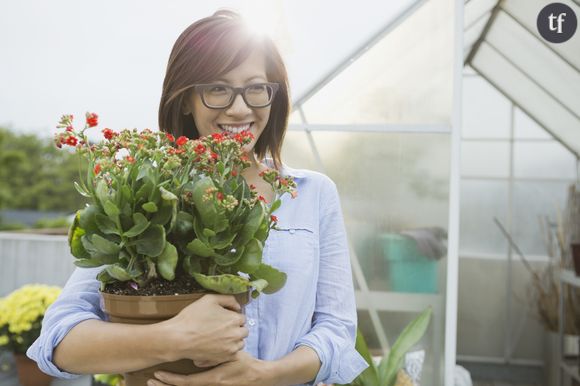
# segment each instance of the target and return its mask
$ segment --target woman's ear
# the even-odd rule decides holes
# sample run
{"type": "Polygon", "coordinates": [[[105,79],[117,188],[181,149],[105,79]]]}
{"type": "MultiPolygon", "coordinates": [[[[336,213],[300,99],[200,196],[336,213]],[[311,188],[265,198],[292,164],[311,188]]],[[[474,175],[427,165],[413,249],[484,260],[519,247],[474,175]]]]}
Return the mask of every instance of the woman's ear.
{"type": "Polygon", "coordinates": [[[188,115],[192,113],[191,110],[191,95],[190,93],[186,93],[181,103],[181,111],[183,115],[188,115]]]}

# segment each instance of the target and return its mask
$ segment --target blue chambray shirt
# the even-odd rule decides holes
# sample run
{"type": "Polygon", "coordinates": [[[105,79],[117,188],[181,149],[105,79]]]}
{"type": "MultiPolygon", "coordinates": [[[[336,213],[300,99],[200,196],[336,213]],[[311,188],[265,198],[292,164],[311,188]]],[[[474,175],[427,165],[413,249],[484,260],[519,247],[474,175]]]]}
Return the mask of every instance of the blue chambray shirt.
{"type": "MultiPolygon", "coordinates": [[[[318,172],[294,169],[283,165],[282,174],[293,176],[297,184],[298,198],[292,199],[288,194],[282,195],[282,206],[275,212],[278,219],[278,230],[271,231],[264,247],[263,260],[267,263],[287,273],[287,284],[279,291],[270,295],[263,294],[249,303],[245,308],[246,324],[250,332],[243,350],[260,359],[267,360],[280,359],[302,345],[310,347],[316,352],[321,362],[321,367],[314,381],[309,384],[326,383],[349,383],[368,366],[366,362],[354,348],[357,323],[356,309],[347,241],[338,193],[335,185],[330,178],[318,172]]],[[[45,314],[41,335],[27,351],[27,355],[37,362],[43,371],[56,377],[72,378],[78,375],[61,371],[53,362],[53,350],[69,331],[79,322],[89,319],[107,319],[100,306],[99,283],[94,277],[103,267],[95,268],[77,268],[67,283],[61,295],[45,314]]],[[[272,160],[266,160],[270,167],[272,160]]]]}

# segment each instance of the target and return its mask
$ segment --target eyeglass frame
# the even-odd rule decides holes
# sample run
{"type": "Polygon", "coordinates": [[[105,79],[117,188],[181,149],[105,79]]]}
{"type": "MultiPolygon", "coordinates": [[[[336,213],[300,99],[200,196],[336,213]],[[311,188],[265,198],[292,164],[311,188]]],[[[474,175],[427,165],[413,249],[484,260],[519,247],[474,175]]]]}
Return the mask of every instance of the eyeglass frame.
{"type": "Polygon", "coordinates": [[[204,106],[210,109],[226,109],[232,106],[237,96],[237,95],[241,95],[244,102],[248,107],[253,108],[264,108],[270,106],[273,102],[275,96],[280,86],[280,83],[270,82],[253,83],[243,87],[233,87],[229,85],[225,84],[217,83],[197,84],[193,85],[194,90],[200,94],[201,99],[204,106]],[[229,88],[233,90],[233,94],[229,103],[230,104],[220,107],[212,106],[207,103],[203,94],[203,90],[210,86],[218,86],[225,87],[229,88]],[[259,106],[253,106],[247,102],[244,92],[250,87],[257,86],[260,85],[266,85],[272,87],[272,95],[271,99],[268,104],[263,105],[259,106]]]}

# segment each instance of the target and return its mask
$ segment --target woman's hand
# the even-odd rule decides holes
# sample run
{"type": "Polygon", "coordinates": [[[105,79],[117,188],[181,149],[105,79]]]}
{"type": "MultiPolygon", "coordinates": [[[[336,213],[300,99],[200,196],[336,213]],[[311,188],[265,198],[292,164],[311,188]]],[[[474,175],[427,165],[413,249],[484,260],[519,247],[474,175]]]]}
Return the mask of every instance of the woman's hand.
{"type": "Polygon", "coordinates": [[[249,332],[248,328],[244,326],[246,317],[240,313],[241,307],[233,295],[217,295],[209,294],[191,304],[174,317],[161,323],[164,332],[168,337],[168,361],[183,359],[191,359],[200,366],[210,366],[234,360],[235,356],[244,346],[243,339],[248,336],[249,332]]]}
{"type": "Polygon", "coordinates": [[[149,380],[147,386],[162,386],[166,385],[185,386],[219,386],[223,385],[250,386],[273,386],[276,384],[275,379],[275,372],[271,370],[270,362],[257,359],[245,352],[241,351],[236,354],[234,361],[224,363],[210,370],[200,373],[189,375],[181,375],[173,373],[163,372],[156,372],[154,377],[158,378],[149,380]]]}

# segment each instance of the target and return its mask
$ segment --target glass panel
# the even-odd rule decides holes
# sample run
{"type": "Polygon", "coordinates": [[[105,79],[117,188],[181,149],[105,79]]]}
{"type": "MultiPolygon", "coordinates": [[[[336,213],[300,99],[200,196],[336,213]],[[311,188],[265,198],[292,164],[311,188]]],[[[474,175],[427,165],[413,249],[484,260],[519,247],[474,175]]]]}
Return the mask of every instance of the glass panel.
{"type": "MultiPolygon", "coordinates": [[[[544,0],[512,0],[502,2],[502,8],[515,17],[518,21],[524,25],[529,32],[535,35],[538,39],[542,39],[537,30],[536,22],[539,11],[548,3],[544,0]]],[[[580,67],[580,51],[578,48],[580,45],[580,34],[576,33],[571,39],[566,42],[557,44],[550,44],[550,47],[560,55],[572,63],[578,70],[580,67]]],[[[580,8],[577,4],[570,0],[560,0],[558,1],[565,4],[573,9],[577,16],[580,15],[580,8]]]]}
{"type": "Polygon", "coordinates": [[[486,41],[505,56],[526,74],[550,93],[560,102],[573,111],[580,112],[580,73],[557,55],[547,46],[527,31],[504,12],[499,12],[486,37],[486,41]]]}
{"type": "Polygon", "coordinates": [[[464,12],[464,25],[466,28],[472,25],[478,21],[483,15],[490,12],[497,2],[496,0],[471,0],[465,5],[464,12]]]}
{"type": "Polygon", "coordinates": [[[553,139],[553,137],[548,133],[539,125],[532,119],[528,115],[518,108],[516,108],[514,118],[514,137],[517,139],[553,139]]]}
{"type": "Polygon", "coordinates": [[[491,177],[509,177],[510,147],[509,142],[495,142],[474,141],[464,140],[461,144],[461,176],[468,176],[491,177]]]}
{"type": "Polygon", "coordinates": [[[512,98],[522,109],[535,117],[548,130],[577,152],[580,152],[580,131],[575,129],[580,126],[580,120],[563,107],[515,68],[495,50],[483,42],[471,65],[488,80],[512,98]]]}
{"type": "Polygon", "coordinates": [[[544,178],[548,179],[553,178],[574,179],[576,175],[576,160],[574,156],[558,142],[553,141],[549,142],[516,142],[514,149],[514,173],[516,177],[521,177],[544,178]]]}
{"type": "Polygon", "coordinates": [[[462,179],[461,184],[460,213],[460,254],[468,254],[473,255],[478,253],[504,255],[507,250],[507,241],[492,219],[496,217],[505,225],[508,212],[508,181],[495,181],[462,179]]]}
{"type": "Polygon", "coordinates": [[[509,131],[511,102],[507,99],[491,85],[481,77],[477,76],[471,76],[467,77],[463,77],[463,91],[462,138],[509,138],[510,134],[509,131]]]}
{"type": "Polygon", "coordinates": [[[408,123],[449,124],[452,109],[453,25],[453,0],[432,0],[425,3],[416,11],[331,81],[305,103],[304,109],[310,123],[335,123],[339,124],[356,123],[408,123]]]}
{"type": "MultiPolygon", "coordinates": [[[[449,138],[447,134],[422,134],[314,132],[313,136],[324,165],[324,171],[337,183],[349,236],[371,290],[391,290],[423,292],[439,292],[444,285],[440,272],[446,261],[437,253],[445,243],[444,236],[448,224],[449,138]],[[402,256],[418,260],[417,265],[427,281],[414,287],[389,278],[402,278],[401,273],[410,267],[396,265],[402,256]],[[423,253],[411,240],[433,236],[434,249],[423,253]],[[417,228],[435,228],[418,234],[417,228]],[[404,231],[410,232],[405,236],[399,233],[404,231]],[[354,152],[361,156],[353,156],[354,152]]],[[[308,154],[311,150],[304,134],[295,133],[287,136],[284,152],[284,158],[290,166],[321,169],[308,154]]]]}
{"type": "MultiPolygon", "coordinates": [[[[473,24],[468,25],[466,20],[465,24],[464,43],[464,47],[471,47],[475,42],[481,35],[489,18],[491,15],[491,13],[487,13],[478,19],[476,21],[475,19],[473,24]]],[[[464,51],[468,53],[470,51],[466,50],[464,51]]]]}
{"type": "Polygon", "coordinates": [[[529,182],[517,181],[514,186],[514,199],[513,236],[514,240],[525,255],[546,255],[546,248],[544,242],[544,233],[540,227],[539,216],[548,215],[551,221],[556,221],[557,211],[561,210],[565,207],[567,194],[569,183],[561,182],[529,182]]]}

